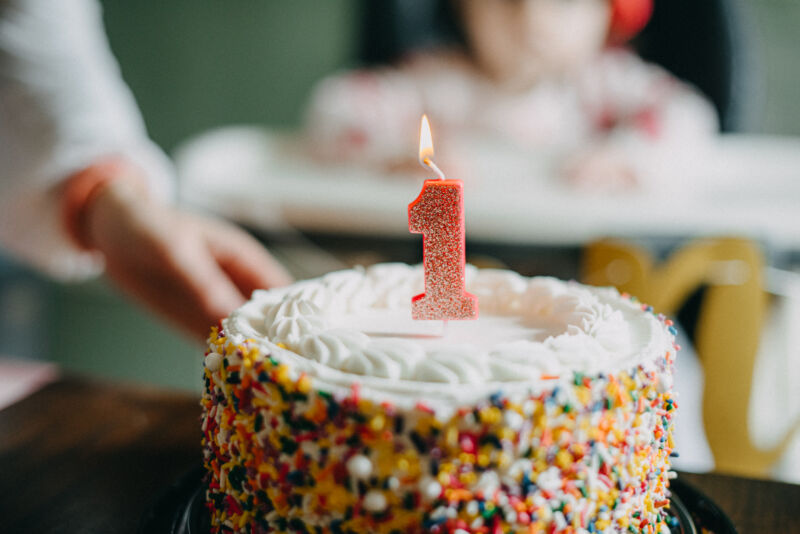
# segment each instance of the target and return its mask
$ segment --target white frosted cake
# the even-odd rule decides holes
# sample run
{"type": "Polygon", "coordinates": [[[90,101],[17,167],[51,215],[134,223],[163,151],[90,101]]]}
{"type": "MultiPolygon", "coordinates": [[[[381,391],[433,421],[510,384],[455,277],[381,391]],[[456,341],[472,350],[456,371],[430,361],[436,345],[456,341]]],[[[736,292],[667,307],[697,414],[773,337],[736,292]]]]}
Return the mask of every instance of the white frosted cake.
{"type": "Polygon", "coordinates": [[[480,299],[480,318],[474,321],[413,321],[410,314],[411,297],[423,291],[423,270],[401,264],[383,264],[366,269],[342,271],[280,289],[260,292],[211,332],[206,360],[203,428],[209,504],[214,532],[402,533],[413,532],[528,532],[669,532],[667,515],[673,403],[671,396],[672,366],[676,352],[672,323],[612,289],[599,289],[549,278],[527,278],[508,271],[467,269],[467,290],[480,299]]]}

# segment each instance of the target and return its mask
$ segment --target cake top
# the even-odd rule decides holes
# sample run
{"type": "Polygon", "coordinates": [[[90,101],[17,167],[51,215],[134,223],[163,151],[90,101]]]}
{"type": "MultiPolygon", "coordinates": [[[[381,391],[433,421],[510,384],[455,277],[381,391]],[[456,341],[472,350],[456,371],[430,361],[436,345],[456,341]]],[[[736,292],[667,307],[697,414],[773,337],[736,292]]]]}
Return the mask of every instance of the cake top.
{"type": "Polygon", "coordinates": [[[255,292],[251,300],[222,322],[225,333],[235,341],[252,340],[260,345],[263,352],[289,364],[293,371],[313,377],[317,388],[345,392],[358,383],[362,396],[403,404],[423,402],[435,409],[453,407],[496,392],[529,394],[574,379],[576,374],[594,376],[642,366],[660,374],[659,362],[673,347],[673,339],[663,322],[611,288],[595,288],[545,277],[528,278],[509,271],[467,267],[466,288],[480,299],[480,317],[473,321],[413,321],[410,314],[411,297],[424,291],[423,268],[397,264],[381,264],[369,268],[340,271],[283,288],[255,292]]]}

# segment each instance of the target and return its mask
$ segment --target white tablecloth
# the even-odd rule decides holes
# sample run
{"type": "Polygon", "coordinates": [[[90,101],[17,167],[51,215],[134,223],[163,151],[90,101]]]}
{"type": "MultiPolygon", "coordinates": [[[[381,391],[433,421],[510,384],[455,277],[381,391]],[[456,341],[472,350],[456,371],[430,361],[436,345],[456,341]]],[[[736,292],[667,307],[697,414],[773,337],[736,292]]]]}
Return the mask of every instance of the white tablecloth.
{"type": "MultiPolygon", "coordinates": [[[[643,189],[621,193],[577,193],[552,175],[543,159],[493,147],[475,159],[483,162],[475,180],[465,183],[465,210],[468,239],[506,243],[576,246],[600,237],[688,237],[726,234],[753,237],[781,249],[800,250],[800,139],[749,135],[723,135],[710,152],[687,168],[676,168],[672,178],[643,189]]],[[[421,190],[421,179],[378,175],[354,167],[321,166],[307,159],[289,135],[252,128],[231,128],[210,132],[184,145],[176,155],[183,201],[264,230],[279,230],[291,227],[303,230],[412,238],[407,227],[407,206],[421,190]]]]}

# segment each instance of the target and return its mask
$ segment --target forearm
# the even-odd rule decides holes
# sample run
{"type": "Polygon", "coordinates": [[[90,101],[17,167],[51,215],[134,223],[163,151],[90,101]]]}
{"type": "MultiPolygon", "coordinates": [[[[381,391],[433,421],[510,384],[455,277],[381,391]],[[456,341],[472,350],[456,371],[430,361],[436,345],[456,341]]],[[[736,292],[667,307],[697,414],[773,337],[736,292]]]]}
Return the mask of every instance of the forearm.
{"type": "Polygon", "coordinates": [[[99,264],[94,256],[84,253],[69,239],[61,214],[65,181],[71,176],[110,157],[125,159],[140,168],[148,189],[158,196],[169,197],[172,186],[171,170],[167,159],[148,138],[132,96],[124,84],[104,36],[99,6],[91,0],[6,0],[0,9],[0,199],[0,242],[21,259],[56,277],[75,278],[98,272],[99,264]]]}

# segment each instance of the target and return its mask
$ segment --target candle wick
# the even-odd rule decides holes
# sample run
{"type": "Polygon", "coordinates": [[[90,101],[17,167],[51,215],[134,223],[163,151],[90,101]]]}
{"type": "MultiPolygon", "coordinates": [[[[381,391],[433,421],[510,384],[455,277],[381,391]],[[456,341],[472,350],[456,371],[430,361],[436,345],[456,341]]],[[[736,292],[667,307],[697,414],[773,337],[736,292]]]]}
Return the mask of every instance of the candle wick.
{"type": "Polygon", "coordinates": [[[425,165],[435,172],[439,180],[445,180],[445,175],[431,159],[426,156],[422,161],[424,165],[425,165]]]}

